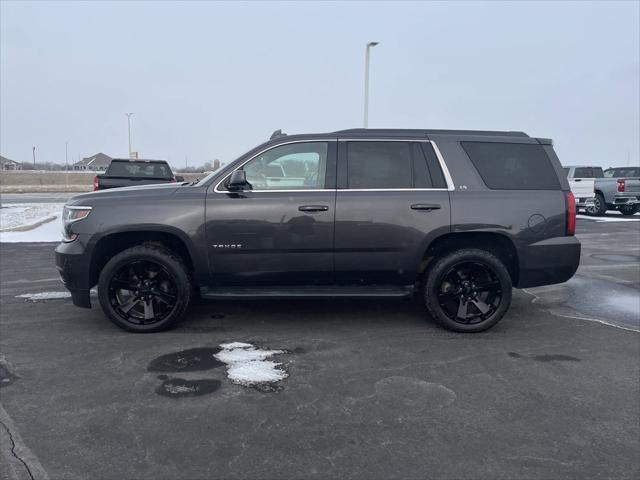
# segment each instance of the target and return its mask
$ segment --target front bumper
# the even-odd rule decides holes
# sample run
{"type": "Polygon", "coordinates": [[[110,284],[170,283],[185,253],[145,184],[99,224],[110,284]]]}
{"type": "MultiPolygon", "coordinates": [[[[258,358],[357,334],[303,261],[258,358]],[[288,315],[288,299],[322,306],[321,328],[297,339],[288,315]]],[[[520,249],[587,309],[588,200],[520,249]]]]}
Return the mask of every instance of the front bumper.
{"type": "Polygon", "coordinates": [[[68,243],[60,243],[55,250],[55,257],[56,267],[66,288],[70,291],[74,305],[85,308],[91,308],[90,295],[90,262],[86,251],[83,246],[82,242],[76,241],[68,243]]]}
{"type": "Polygon", "coordinates": [[[581,244],[575,236],[565,236],[552,238],[521,247],[518,252],[520,270],[517,288],[524,288],[561,283],[567,281],[575,274],[580,262],[581,244]]]}

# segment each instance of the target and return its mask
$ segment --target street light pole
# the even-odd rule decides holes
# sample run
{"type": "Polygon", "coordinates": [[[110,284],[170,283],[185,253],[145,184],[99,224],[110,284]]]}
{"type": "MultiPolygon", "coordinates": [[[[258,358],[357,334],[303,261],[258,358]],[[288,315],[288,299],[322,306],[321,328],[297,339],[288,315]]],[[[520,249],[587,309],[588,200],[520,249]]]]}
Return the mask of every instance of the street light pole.
{"type": "Polygon", "coordinates": [[[35,153],[36,147],[34,146],[33,145],[32,150],[33,160],[34,170],[36,170],[36,157],[35,153]]]}
{"type": "Polygon", "coordinates": [[[68,189],[68,141],[66,141],[65,144],[65,184],[68,189]]]}
{"type": "Polygon", "coordinates": [[[366,44],[365,65],[365,75],[364,98],[364,128],[368,128],[368,114],[369,92],[369,81],[370,59],[370,49],[375,46],[379,44],[379,42],[370,42],[366,44]]]}
{"type": "Polygon", "coordinates": [[[127,117],[128,121],[128,144],[129,158],[131,158],[132,151],[131,146],[131,123],[130,119],[133,114],[134,113],[124,113],[127,117]]]}

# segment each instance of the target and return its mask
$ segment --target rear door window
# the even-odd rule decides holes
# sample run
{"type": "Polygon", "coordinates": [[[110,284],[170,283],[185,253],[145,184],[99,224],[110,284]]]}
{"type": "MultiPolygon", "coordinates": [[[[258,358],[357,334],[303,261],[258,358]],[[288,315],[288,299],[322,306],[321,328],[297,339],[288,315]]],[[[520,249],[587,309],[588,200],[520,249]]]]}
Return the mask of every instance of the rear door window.
{"type": "Polygon", "coordinates": [[[604,178],[604,173],[601,167],[575,167],[574,178],[604,178]]]}
{"type": "Polygon", "coordinates": [[[488,188],[500,190],[560,190],[560,184],[555,170],[543,147],[537,144],[500,143],[493,142],[461,142],[462,146],[488,188]]]}
{"type": "Polygon", "coordinates": [[[413,188],[413,173],[411,147],[409,142],[360,141],[356,142],[349,142],[347,148],[347,176],[349,189],[390,189],[413,188]]]}

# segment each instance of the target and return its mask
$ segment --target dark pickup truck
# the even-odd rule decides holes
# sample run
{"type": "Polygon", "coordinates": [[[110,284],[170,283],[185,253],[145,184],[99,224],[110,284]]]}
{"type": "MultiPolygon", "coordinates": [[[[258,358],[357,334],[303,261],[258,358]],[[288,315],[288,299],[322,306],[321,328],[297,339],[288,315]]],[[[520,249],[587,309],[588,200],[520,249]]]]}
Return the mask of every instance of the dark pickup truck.
{"type": "Polygon", "coordinates": [[[135,186],[150,184],[171,183],[184,181],[181,176],[175,176],[167,162],[162,160],[143,160],[113,159],[104,174],[95,175],[93,182],[93,191],[115,188],[135,186]]]}
{"type": "Polygon", "coordinates": [[[564,282],[573,276],[580,262],[580,243],[575,237],[575,201],[551,141],[517,132],[482,131],[351,129],[331,133],[288,136],[279,134],[196,183],[153,185],[82,194],[70,199],[64,209],[63,241],[56,249],[56,265],[77,306],[91,307],[90,289],[98,284],[98,300],[104,312],[117,326],[133,332],[152,332],[168,328],[185,314],[193,293],[212,300],[296,297],[418,297],[425,305],[425,313],[446,328],[461,332],[480,332],[496,324],[509,308],[513,287],[522,288],[564,282]]]}

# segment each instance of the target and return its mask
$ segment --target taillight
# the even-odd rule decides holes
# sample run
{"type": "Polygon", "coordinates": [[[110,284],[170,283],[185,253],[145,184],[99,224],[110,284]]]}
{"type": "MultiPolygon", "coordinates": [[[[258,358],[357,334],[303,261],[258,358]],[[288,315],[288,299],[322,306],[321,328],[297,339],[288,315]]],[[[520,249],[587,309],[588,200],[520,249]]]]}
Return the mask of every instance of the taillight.
{"type": "Polygon", "coordinates": [[[100,189],[100,180],[98,176],[95,176],[93,180],[93,190],[96,191],[100,189]]]}
{"type": "Polygon", "coordinates": [[[576,207],[575,198],[572,192],[566,192],[566,235],[574,235],[576,226],[576,207]]]}
{"type": "Polygon", "coordinates": [[[625,180],[623,179],[618,179],[617,182],[617,191],[620,192],[625,192],[625,180]]]}

